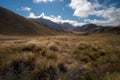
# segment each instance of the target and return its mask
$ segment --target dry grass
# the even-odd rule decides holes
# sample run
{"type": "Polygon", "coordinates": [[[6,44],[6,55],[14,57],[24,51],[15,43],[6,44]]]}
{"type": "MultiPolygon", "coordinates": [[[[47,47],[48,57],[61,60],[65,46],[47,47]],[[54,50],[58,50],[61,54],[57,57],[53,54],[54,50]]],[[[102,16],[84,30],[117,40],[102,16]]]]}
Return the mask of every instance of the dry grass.
{"type": "Polygon", "coordinates": [[[28,40],[12,41],[0,42],[0,80],[114,80],[119,80],[120,78],[120,50],[120,36],[118,35],[91,35],[87,36],[68,36],[44,37],[36,38],[28,40]]]}

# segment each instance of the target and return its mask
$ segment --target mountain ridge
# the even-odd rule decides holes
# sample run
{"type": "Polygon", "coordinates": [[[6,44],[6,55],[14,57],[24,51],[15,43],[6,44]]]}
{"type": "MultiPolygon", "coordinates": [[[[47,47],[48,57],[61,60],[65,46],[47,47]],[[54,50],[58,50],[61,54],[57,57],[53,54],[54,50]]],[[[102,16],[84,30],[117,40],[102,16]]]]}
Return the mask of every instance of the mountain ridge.
{"type": "Polygon", "coordinates": [[[27,19],[22,16],[15,13],[9,10],[2,7],[0,7],[0,34],[11,35],[42,35],[40,36],[45,35],[55,35],[59,33],[53,29],[51,29],[48,27],[36,22],[32,20],[27,19]]]}

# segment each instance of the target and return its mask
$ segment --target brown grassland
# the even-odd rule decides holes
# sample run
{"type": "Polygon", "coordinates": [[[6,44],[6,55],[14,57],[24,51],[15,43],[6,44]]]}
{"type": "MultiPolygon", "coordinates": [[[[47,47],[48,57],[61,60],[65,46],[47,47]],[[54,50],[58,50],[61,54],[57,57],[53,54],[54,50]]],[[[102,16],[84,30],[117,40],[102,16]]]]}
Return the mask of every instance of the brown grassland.
{"type": "Polygon", "coordinates": [[[64,36],[56,36],[40,37],[28,38],[22,37],[22,39],[14,37],[13,39],[8,37],[0,38],[0,80],[120,80],[120,35],[101,35],[97,34],[99,35],[78,36],[72,35],[71,37],[70,35],[64,36]]]}

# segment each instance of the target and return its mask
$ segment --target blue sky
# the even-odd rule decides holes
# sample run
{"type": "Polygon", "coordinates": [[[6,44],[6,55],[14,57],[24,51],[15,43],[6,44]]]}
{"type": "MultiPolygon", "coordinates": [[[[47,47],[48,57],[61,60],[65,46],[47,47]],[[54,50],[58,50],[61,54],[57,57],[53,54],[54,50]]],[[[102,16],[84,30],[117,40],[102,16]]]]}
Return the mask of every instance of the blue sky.
{"type": "Polygon", "coordinates": [[[120,1],[118,0],[1,0],[0,2],[0,6],[4,7],[17,13],[27,18],[37,18],[41,17],[41,16],[45,18],[50,19],[55,22],[59,22],[63,23],[65,22],[69,22],[75,26],[84,24],[89,23],[94,23],[100,25],[119,25],[120,23],[120,1]]]}

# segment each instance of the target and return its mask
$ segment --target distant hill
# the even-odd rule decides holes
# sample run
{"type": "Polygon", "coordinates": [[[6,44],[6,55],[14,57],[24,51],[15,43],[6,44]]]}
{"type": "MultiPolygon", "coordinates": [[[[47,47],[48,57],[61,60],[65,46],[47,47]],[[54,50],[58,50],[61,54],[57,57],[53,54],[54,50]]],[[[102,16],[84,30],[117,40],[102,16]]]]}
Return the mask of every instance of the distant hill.
{"type": "Polygon", "coordinates": [[[87,24],[80,27],[76,27],[72,29],[74,30],[72,31],[83,32],[94,34],[108,33],[119,34],[120,34],[120,25],[115,27],[116,26],[98,26],[94,24],[87,24]]]}
{"type": "Polygon", "coordinates": [[[2,7],[0,7],[0,34],[13,35],[42,35],[40,36],[49,35],[55,35],[59,33],[54,29],[50,28],[47,26],[41,24],[32,20],[27,19],[9,10],[2,7]]]}
{"type": "Polygon", "coordinates": [[[85,25],[73,28],[73,31],[76,31],[83,32],[91,30],[99,26],[95,25],[96,24],[87,24],[85,25]]]}
{"type": "Polygon", "coordinates": [[[104,33],[109,33],[120,34],[120,27],[105,27],[101,26],[103,27],[98,27],[91,30],[87,32],[90,33],[95,33],[93,34],[97,33],[95,34],[104,33]]]}

